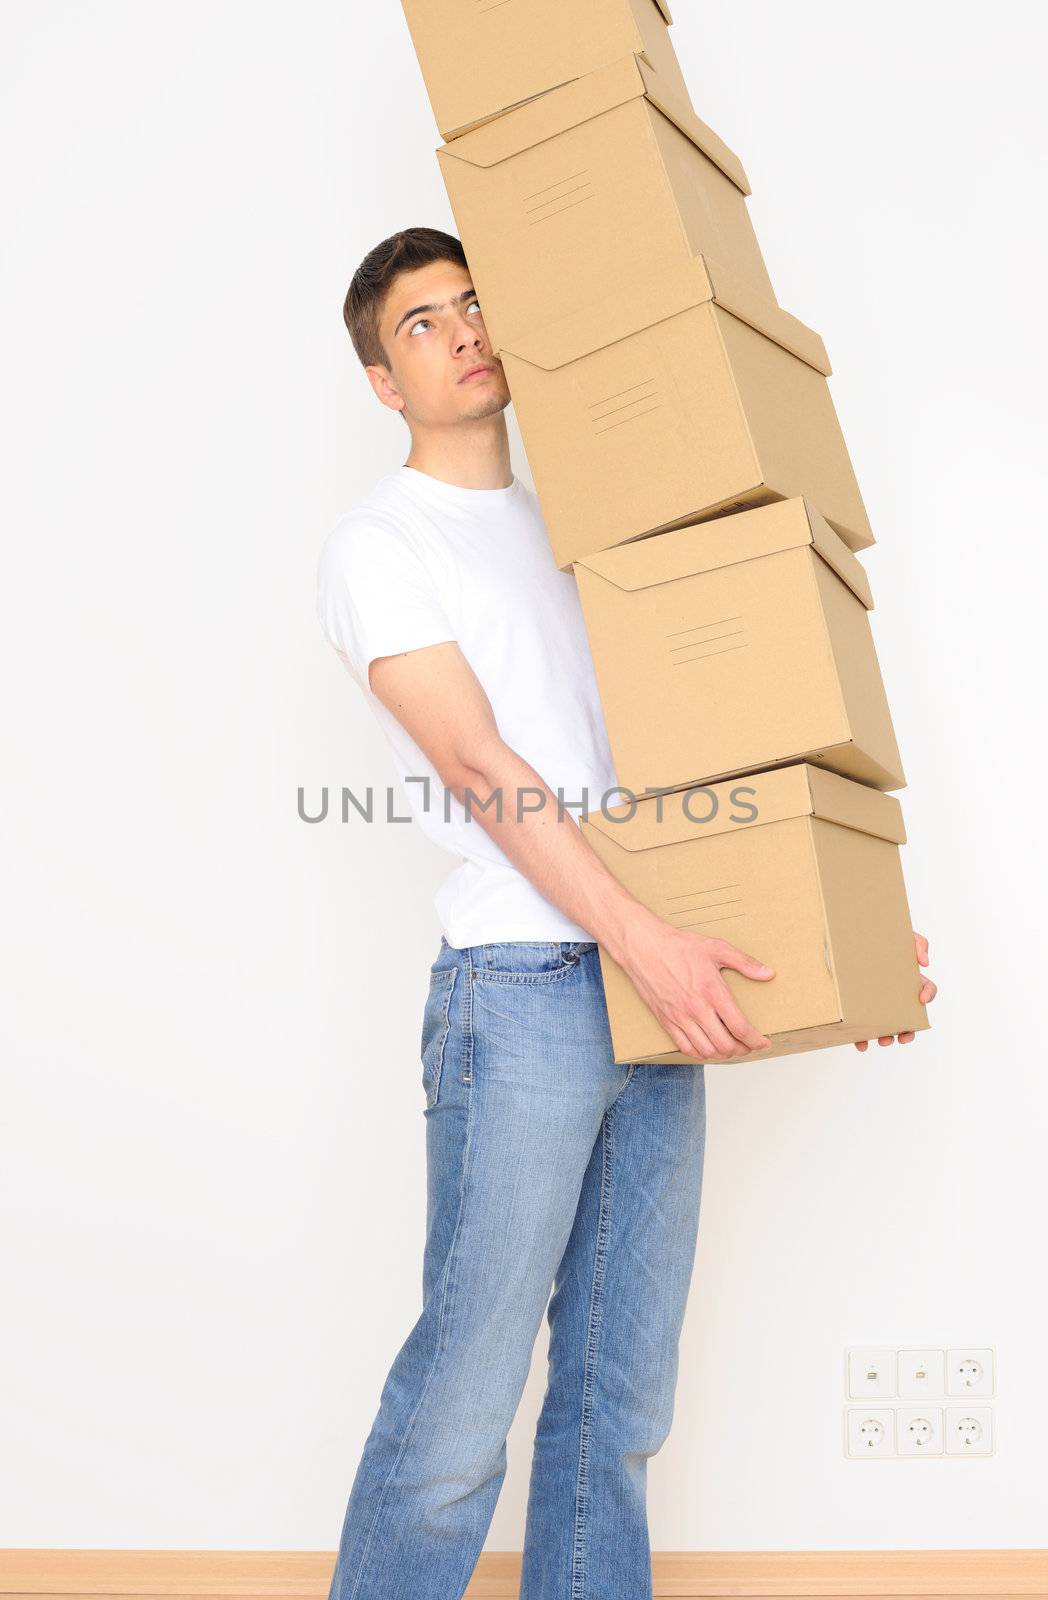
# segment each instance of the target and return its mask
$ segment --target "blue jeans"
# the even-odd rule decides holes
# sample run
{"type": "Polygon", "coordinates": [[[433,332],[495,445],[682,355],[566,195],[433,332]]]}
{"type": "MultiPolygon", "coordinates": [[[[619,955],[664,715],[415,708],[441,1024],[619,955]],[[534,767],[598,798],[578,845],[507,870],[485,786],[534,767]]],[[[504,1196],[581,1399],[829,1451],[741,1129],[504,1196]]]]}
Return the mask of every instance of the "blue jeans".
{"type": "Polygon", "coordinates": [[[328,1600],[461,1600],[485,1541],[505,1474],[507,1435],[521,1399],[544,1311],[550,1328],[548,1384],[535,1436],[519,1600],[651,1600],[652,1578],[646,1511],[646,1463],[668,1437],[673,1413],[680,1335],[694,1262],[705,1142],[705,1085],[703,1064],[614,1063],[598,950],[593,942],[512,942],[455,948],[443,941],[431,971],[421,1041],[428,1193],[422,1312],[393,1361],[351,1490],[328,1600]]]}

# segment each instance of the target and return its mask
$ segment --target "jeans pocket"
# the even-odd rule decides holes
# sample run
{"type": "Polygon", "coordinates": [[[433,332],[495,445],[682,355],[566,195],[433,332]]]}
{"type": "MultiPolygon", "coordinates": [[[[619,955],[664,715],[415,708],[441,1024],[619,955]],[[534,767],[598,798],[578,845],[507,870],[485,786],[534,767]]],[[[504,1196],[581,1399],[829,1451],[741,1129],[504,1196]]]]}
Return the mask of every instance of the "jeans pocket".
{"type": "Polygon", "coordinates": [[[450,1007],[457,967],[451,966],[430,972],[429,991],[424,1010],[421,1038],[422,1085],[425,1093],[427,1109],[436,1105],[439,1095],[445,1046],[450,1027],[450,1007]]]}

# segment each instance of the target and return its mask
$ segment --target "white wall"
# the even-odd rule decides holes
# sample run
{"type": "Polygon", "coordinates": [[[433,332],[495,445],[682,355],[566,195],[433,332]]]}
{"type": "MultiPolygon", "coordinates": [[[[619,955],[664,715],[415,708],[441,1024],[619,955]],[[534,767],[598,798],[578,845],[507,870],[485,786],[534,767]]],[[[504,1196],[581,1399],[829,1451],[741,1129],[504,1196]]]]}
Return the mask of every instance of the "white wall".
{"type": "MultiPolygon", "coordinates": [[[[2,13],[4,437],[3,738],[3,1218],[0,1546],[332,1548],[386,1369],[420,1307],[425,1155],[417,1041],[426,974],[440,938],[430,896],[451,864],[408,826],[303,825],[296,789],[390,781],[386,750],[313,617],[315,553],[334,517],[405,454],[405,430],[372,399],[340,321],[341,297],[360,255],[398,225],[452,226],[433,153],[437,138],[398,6],[20,2],[2,13]]],[[[782,304],[823,332],[836,368],[832,388],[880,544],[864,557],[877,596],[876,635],[908,774],[906,878],[941,988],[932,1031],[912,1045],[708,1070],[710,1125],[702,1224],[672,1438],[651,1466],[652,1539],[660,1549],[1031,1546],[1048,1544],[1043,1228],[1046,1209],[1042,765],[1036,730],[1044,725],[1044,257],[1035,169],[1044,135],[1040,8],[1015,4],[739,0],[717,7],[680,2],[676,39],[698,110],[746,160],[752,212],[782,304]],[[840,1452],[841,1365],[848,1343],[996,1343],[1000,1454],[986,1462],[848,1463],[840,1452]]],[[[488,1548],[520,1548],[531,1434],[545,1378],[541,1335],[488,1548]]]]}

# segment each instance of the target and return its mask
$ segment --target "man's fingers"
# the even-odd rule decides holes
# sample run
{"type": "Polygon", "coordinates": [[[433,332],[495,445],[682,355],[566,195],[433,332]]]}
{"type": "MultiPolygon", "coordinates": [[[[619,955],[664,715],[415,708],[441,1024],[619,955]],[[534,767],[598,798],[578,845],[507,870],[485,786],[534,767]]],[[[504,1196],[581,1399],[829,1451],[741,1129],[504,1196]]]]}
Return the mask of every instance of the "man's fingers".
{"type": "Polygon", "coordinates": [[[762,1046],[763,1036],[756,1030],[751,1030],[755,1042],[751,1044],[739,1039],[730,1025],[709,1005],[703,1011],[701,1017],[683,1020],[671,1026],[675,1039],[679,1035],[690,1041],[682,1047],[686,1053],[694,1053],[706,1058],[712,1057],[739,1058],[762,1046]]]}
{"type": "Polygon", "coordinates": [[[774,969],[758,959],[739,949],[728,941],[718,940],[711,953],[719,966],[726,966],[738,971],[745,976],[759,980],[767,980],[774,977],[774,969]]]}
{"type": "Polygon", "coordinates": [[[714,1001],[721,1020],[735,1038],[749,1051],[762,1049],[770,1045],[770,1039],[748,1021],[725,984],[722,993],[714,1001]]]}
{"type": "Polygon", "coordinates": [[[704,1060],[718,1053],[709,1038],[701,1027],[694,1023],[689,1023],[684,1030],[688,1042],[685,1053],[697,1056],[704,1060]]]}
{"type": "Polygon", "coordinates": [[[672,1039],[676,1049],[686,1056],[694,1053],[691,1043],[681,1029],[667,1019],[663,1022],[672,1039]]]}
{"type": "MultiPolygon", "coordinates": [[[[899,1043],[905,1044],[914,1041],[916,1034],[912,1031],[905,1031],[896,1036],[888,1035],[880,1037],[878,1041],[881,1046],[890,1045],[897,1036],[899,1043]]],[[[863,1053],[868,1049],[869,1041],[865,1040],[854,1041],[856,1048],[863,1053]]]]}
{"type": "Polygon", "coordinates": [[[665,1016],[662,1023],[673,1040],[675,1047],[683,1054],[690,1057],[695,1056],[705,1059],[717,1053],[711,1041],[702,1028],[692,1019],[677,1021],[665,1016]]]}
{"type": "Polygon", "coordinates": [[[937,995],[937,985],[933,980],[926,978],[923,982],[919,997],[921,1003],[928,1003],[937,995]]]}
{"type": "Polygon", "coordinates": [[[725,1027],[711,1004],[704,1003],[700,1014],[695,1021],[695,1025],[703,1036],[709,1040],[713,1048],[713,1054],[731,1056],[738,1054],[740,1048],[739,1044],[725,1027]]]}
{"type": "Polygon", "coordinates": [[[914,930],[913,934],[917,958],[919,965],[926,966],[929,961],[929,951],[928,942],[925,936],[914,930]]]}

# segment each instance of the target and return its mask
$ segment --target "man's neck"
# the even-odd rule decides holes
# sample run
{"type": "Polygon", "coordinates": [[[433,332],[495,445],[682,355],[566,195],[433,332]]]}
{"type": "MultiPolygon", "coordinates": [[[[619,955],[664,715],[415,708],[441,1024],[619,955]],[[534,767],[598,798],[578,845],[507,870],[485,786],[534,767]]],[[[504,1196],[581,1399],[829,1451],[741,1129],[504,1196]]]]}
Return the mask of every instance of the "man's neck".
{"type": "Polygon", "coordinates": [[[404,464],[439,480],[459,487],[485,490],[509,487],[513,478],[508,436],[504,418],[501,413],[494,417],[452,428],[412,433],[412,445],[404,464]]]}

